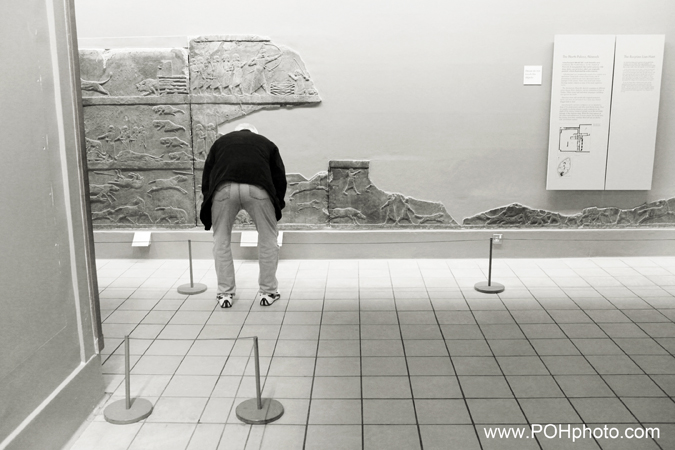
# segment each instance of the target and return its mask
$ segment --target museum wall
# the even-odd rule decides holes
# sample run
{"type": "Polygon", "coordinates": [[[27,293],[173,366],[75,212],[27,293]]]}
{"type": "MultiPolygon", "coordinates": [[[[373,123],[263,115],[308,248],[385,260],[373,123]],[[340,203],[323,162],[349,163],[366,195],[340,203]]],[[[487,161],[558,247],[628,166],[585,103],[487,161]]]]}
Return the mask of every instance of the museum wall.
{"type": "MultiPolygon", "coordinates": [[[[658,202],[675,197],[675,178],[669,175],[675,170],[673,119],[675,108],[675,62],[673,46],[675,4],[666,0],[637,0],[549,3],[530,0],[459,2],[350,1],[324,2],[263,0],[254,7],[244,2],[222,4],[214,0],[133,2],[122,0],[102,6],[98,1],[75,0],[80,47],[98,49],[188,47],[188,37],[222,35],[264,36],[298,54],[322,101],[255,112],[219,127],[220,133],[229,131],[242,121],[252,122],[280,147],[288,173],[302,174],[297,183],[330,171],[331,161],[368,161],[367,179],[355,187],[376,186],[381,207],[398,192],[409,206],[414,199],[443,206],[445,222],[430,222],[439,226],[477,226],[510,224],[521,226],[600,224],[658,225],[672,224],[671,202],[658,202]],[[554,34],[665,34],[666,41],[653,182],[650,191],[549,191],[545,190],[554,34]],[[523,86],[523,65],[542,65],[544,70],[542,86],[523,86]]],[[[344,217],[335,222],[346,225],[376,222],[383,217],[366,214],[367,220],[344,217]]],[[[429,217],[442,211],[434,208],[416,214],[429,217]]],[[[345,178],[337,193],[348,187],[345,178]]]]}
{"type": "Polygon", "coordinates": [[[9,62],[0,71],[0,90],[3,100],[0,117],[3,127],[3,175],[0,181],[2,195],[0,229],[0,288],[0,449],[60,449],[80,426],[104,395],[99,356],[96,351],[91,308],[92,288],[88,264],[92,261],[87,242],[88,230],[84,199],[85,185],[80,154],[79,113],[75,87],[78,79],[73,71],[74,40],[70,13],[71,3],[66,0],[39,1],[14,0],[11,6],[12,15],[5,14],[0,18],[1,52],[9,62]]]}

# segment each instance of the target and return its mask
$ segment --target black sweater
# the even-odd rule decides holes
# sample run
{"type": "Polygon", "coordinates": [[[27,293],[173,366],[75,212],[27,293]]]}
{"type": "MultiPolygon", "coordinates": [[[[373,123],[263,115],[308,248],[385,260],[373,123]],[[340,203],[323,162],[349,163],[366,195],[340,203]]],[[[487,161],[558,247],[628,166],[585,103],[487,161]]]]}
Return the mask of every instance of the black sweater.
{"type": "Polygon", "coordinates": [[[277,220],[282,218],[281,210],[285,207],[284,198],[287,186],[285,168],[276,145],[265,137],[254,133],[248,130],[242,130],[229,133],[218,138],[211,148],[205,162],[201,187],[204,198],[200,213],[200,218],[207,231],[212,227],[211,209],[213,196],[218,186],[224,182],[233,182],[255,185],[267,190],[274,206],[277,220]]]}

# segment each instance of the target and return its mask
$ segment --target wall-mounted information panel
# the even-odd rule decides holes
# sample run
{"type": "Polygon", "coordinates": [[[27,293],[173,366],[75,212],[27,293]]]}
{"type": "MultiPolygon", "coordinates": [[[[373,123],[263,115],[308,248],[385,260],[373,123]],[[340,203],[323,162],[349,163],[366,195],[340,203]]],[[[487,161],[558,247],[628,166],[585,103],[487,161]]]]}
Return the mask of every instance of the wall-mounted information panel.
{"type": "Polygon", "coordinates": [[[547,178],[547,190],[645,190],[651,188],[662,65],[665,39],[663,35],[634,36],[594,35],[560,35],[555,37],[547,178]]]}

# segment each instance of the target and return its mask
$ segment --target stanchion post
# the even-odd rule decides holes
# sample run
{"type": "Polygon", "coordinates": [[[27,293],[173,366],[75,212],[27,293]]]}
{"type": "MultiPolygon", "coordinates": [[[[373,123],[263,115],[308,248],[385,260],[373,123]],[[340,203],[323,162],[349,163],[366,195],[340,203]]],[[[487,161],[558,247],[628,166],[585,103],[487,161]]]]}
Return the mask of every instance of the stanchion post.
{"type": "Polygon", "coordinates": [[[130,353],[129,336],[125,335],[125,399],[116,401],[105,408],[104,413],[104,417],[107,422],[115,424],[128,424],[135,423],[146,418],[152,413],[153,405],[147,400],[140,398],[136,398],[132,403],[130,393],[130,353]]]}
{"type": "Polygon", "coordinates": [[[484,293],[499,293],[504,291],[505,289],[504,285],[497,283],[492,283],[491,277],[492,269],[493,247],[493,238],[490,238],[489,251],[489,258],[488,279],[487,283],[483,282],[476,283],[474,287],[478,291],[484,293]]]}
{"type": "Polygon", "coordinates": [[[206,291],[208,287],[204,284],[198,283],[195,284],[193,280],[193,266],[192,261],[191,240],[188,240],[189,264],[190,280],[190,284],[180,285],[177,289],[178,293],[188,295],[198,294],[206,291]]]}
{"type": "Polygon", "coordinates": [[[284,409],[281,403],[276,400],[269,398],[261,399],[259,355],[258,336],[252,338],[254,347],[255,370],[256,386],[256,398],[243,401],[236,407],[236,417],[244,423],[256,425],[266,424],[274,421],[280,418],[284,414],[284,409]]]}

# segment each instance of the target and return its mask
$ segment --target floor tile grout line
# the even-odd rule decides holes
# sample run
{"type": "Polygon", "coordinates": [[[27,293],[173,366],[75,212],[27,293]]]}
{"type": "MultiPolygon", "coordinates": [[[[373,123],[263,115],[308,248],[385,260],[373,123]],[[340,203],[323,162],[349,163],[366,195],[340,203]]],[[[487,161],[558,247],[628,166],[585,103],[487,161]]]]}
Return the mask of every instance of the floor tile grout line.
{"type": "MultiPolygon", "coordinates": [[[[459,380],[459,376],[456,369],[454,361],[452,360],[452,356],[448,346],[447,340],[444,335],[434,304],[431,301],[431,307],[445,347],[451,364],[458,387],[462,396],[462,399],[466,409],[479,446],[481,450],[483,449],[483,444],[480,439],[480,435],[478,431],[478,428],[468,404],[468,400],[464,392],[464,389],[459,380]]],[[[450,274],[455,282],[456,284],[456,279],[453,272],[450,269],[450,274]]],[[[425,290],[429,296],[429,292],[425,281],[425,290]]],[[[470,307],[467,303],[468,308],[471,313],[470,307]]],[[[464,301],[466,302],[464,295],[463,297],[464,301]]]]}
{"type": "MultiPolygon", "coordinates": [[[[581,415],[568,396],[558,381],[544,361],[539,353],[534,347],[531,342],[531,340],[522,328],[521,324],[515,319],[511,310],[505,305],[509,314],[518,328],[530,345],[535,351],[540,362],[544,367],[553,381],[564,396],[568,403],[582,422],[584,421],[581,415]]],[[[528,289],[528,291],[532,297],[553,322],[560,329],[562,333],[566,333],[558,324],[555,319],[551,315],[548,310],[543,307],[534,294],[528,289]]],[[[511,390],[517,403],[521,406],[521,410],[524,411],[517,396],[516,396],[510,381],[506,375],[504,375],[505,379],[511,390]]],[[[537,441],[541,448],[541,443],[538,438],[537,441]]],[[[530,419],[526,416],[526,420],[530,423],[530,419]]],[[[592,439],[599,445],[599,444],[595,438],[592,439]]],[[[573,344],[572,340],[568,337],[569,341],[573,344]]],[[[588,316],[583,309],[581,311],[588,316]]]]}
{"type": "MultiPolygon", "coordinates": [[[[513,398],[526,421],[527,425],[531,427],[531,422],[529,418],[525,412],[516,395],[511,385],[508,381],[508,379],[492,348],[489,344],[487,337],[485,335],[484,331],[481,327],[479,322],[476,318],[474,309],[470,309],[471,313],[482,335],[484,340],[488,343],[492,357],[497,365],[502,375],[508,386],[513,398]]],[[[502,298],[497,295],[497,297],[504,307],[504,311],[507,311],[512,318],[513,318],[508,307],[504,302],[502,298]]],[[[535,435],[535,441],[541,450],[541,444],[535,435]]],[[[484,295],[490,295],[489,293],[484,295]]],[[[524,335],[526,338],[528,337],[524,335]]]]}
{"type": "MultiPolygon", "coordinates": [[[[283,322],[284,322],[290,301],[291,296],[295,287],[295,283],[297,276],[297,269],[293,278],[293,285],[289,289],[288,300],[285,305],[282,319],[272,353],[270,357],[270,363],[267,368],[264,382],[261,382],[261,397],[269,375],[276,350],[283,327],[283,322]]],[[[267,430],[267,425],[265,425],[262,430],[262,433],[260,443],[261,447],[263,445],[265,433],[267,430]]],[[[248,445],[248,439],[250,438],[250,434],[253,429],[251,424],[248,431],[247,440],[245,447],[248,445]]],[[[257,293],[251,306],[252,309],[256,302],[258,298],[257,293]]],[[[242,383],[246,372],[246,367],[243,374],[242,373],[242,383]]],[[[245,323],[245,320],[242,326],[242,330],[245,323]]],[[[249,356],[249,363],[250,361],[250,354],[249,356]]],[[[299,264],[298,267],[299,270],[299,264]]],[[[250,315],[250,309],[249,312],[250,315]]]]}
{"type": "Polygon", "coordinates": [[[365,430],[364,407],[363,373],[363,361],[362,328],[361,291],[360,293],[361,277],[361,265],[359,261],[357,261],[357,293],[358,307],[359,329],[359,365],[360,375],[359,379],[361,416],[361,423],[360,427],[361,431],[361,449],[365,450],[365,430]]]}
{"type": "MultiPolygon", "coordinates": [[[[392,284],[392,290],[394,298],[393,301],[397,319],[397,323],[403,351],[403,355],[406,366],[407,375],[410,392],[410,396],[414,412],[418,438],[420,445],[420,449],[423,450],[424,446],[421,431],[415,398],[413,392],[412,379],[411,381],[410,369],[407,357],[401,324],[398,308],[396,301],[396,295],[393,289],[393,278],[391,274],[391,267],[388,262],[387,264],[389,271],[389,277],[392,284]]],[[[363,404],[363,397],[362,402],[363,404]]]]}
{"type": "Polygon", "coordinates": [[[309,424],[311,413],[312,399],[313,401],[314,386],[316,377],[316,373],[319,357],[318,359],[319,348],[321,340],[321,333],[323,322],[323,317],[325,309],[325,305],[327,288],[327,280],[330,263],[329,261],[326,277],[326,282],[324,283],[324,287],[322,299],[322,305],[321,314],[319,322],[319,329],[317,337],[316,351],[314,358],[314,366],[310,391],[307,413],[304,430],[302,449],[306,449],[307,440],[309,428],[309,424]]]}

